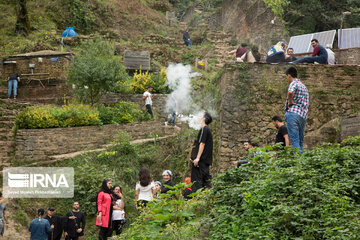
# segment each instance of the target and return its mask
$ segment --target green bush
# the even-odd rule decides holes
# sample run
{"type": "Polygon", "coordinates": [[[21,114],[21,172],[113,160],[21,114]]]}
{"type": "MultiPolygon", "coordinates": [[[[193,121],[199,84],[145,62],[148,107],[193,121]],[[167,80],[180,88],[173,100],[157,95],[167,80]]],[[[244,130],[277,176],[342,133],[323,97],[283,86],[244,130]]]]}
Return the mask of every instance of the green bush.
{"type": "Polygon", "coordinates": [[[49,107],[41,107],[31,106],[33,107],[28,107],[26,108],[18,114],[17,115],[15,119],[15,123],[18,127],[19,128],[28,128],[32,129],[37,128],[48,128],[59,127],[59,121],[51,114],[50,109],[49,107]]]}
{"type": "Polygon", "coordinates": [[[125,123],[131,123],[141,121],[139,120],[145,121],[150,120],[150,116],[148,116],[147,112],[140,109],[138,105],[133,103],[127,102],[118,102],[118,103],[112,106],[104,107],[106,106],[100,106],[98,107],[100,119],[101,120],[103,124],[107,124],[118,123],[118,124],[125,123]]]}
{"type": "Polygon", "coordinates": [[[166,74],[166,69],[162,68],[164,69],[161,69],[160,73],[155,75],[148,72],[135,72],[133,81],[130,86],[131,91],[134,93],[142,94],[143,93],[147,90],[147,87],[151,85],[153,88],[153,92],[156,93],[169,93],[169,89],[165,86],[165,83],[167,79],[166,74]]]}
{"type": "Polygon", "coordinates": [[[360,156],[359,141],[356,146],[325,145],[303,153],[294,152],[289,149],[280,153],[264,152],[272,147],[267,147],[262,155],[255,157],[250,164],[229,171],[219,176],[214,182],[214,187],[211,191],[211,203],[214,207],[213,218],[209,239],[338,239],[357,239],[360,234],[360,221],[358,217],[360,213],[360,156]]]}
{"type": "Polygon", "coordinates": [[[99,115],[96,109],[91,108],[90,106],[79,104],[71,104],[60,107],[50,105],[43,107],[35,106],[27,107],[16,116],[15,120],[15,124],[20,128],[30,129],[41,128],[68,127],[79,126],[94,125],[98,125],[101,123],[99,119],[99,115]]]}

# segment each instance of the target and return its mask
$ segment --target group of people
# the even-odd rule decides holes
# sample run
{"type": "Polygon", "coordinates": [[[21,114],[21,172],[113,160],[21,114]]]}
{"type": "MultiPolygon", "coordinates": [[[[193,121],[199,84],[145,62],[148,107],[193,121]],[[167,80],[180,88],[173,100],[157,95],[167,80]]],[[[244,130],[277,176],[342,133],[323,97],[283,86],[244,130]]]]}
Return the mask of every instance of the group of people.
{"type": "MultiPolygon", "coordinates": [[[[293,63],[309,63],[328,64],[335,65],[335,53],[331,50],[331,46],[329,43],[325,48],[321,45],[317,39],[312,39],[311,44],[314,49],[311,57],[306,57],[298,59],[294,56],[294,48],[287,48],[286,43],[280,41],[276,44],[270,47],[267,53],[266,62],[269,63],[280,63],[284,62],[293,63]]],[[[253,63],[257,61],[253,54],[251,50],[247,49],[247,43],[242,43],[240,47],[235,50],[228,52],[228,55],[235,54],[235,62],[246,62],[253,63]]]]}
{"type": "MultiPolygon", "coordinates": [[[[275,139],[275,144],[279,144],[281,150],[286,146],[290,146],[301,151],[303,150],[303,146],[306,122],[309,105],[309,93],[307,87],[302,83],[298,77],[297,69],[294,67],[290,67],[285,72],[285,77],[289,85],[287,94],[287,98],[285,103],[284,114],[286,125],[283,122],[282,118],[279,116],[274,116],[272,119],[273,125],[278,129],[275,139]]],[[[239,161],[233,161],[232,164],[236,167],[249,163],[249,159],[260,153],[253,149],[258,145],[248,140],[243,142],[244,148],[247,152],[244,158],[239,161]]]]}
{"type": "Polygon", "coordinates": [[[327,64],[331,64],[331,65],[335,64],[335,54],[331,49],[331,45],[327,45],[325,49],[319,42],[317,39],[312,39],[311,44],[314,49],[311,57],[306,57],[298,59],[292,55],[294,54],[294,48],[287,48],[287,45],[281,41],[274,45],[270,48],[267,54],[266,63],[279,63],[283,62],[298,63],[308,63],[327,64]],[[287,54],[284,53],[287,51],[287,54]]]}
{"type": "MultiPolygon", "coordinates": [[[[101,189],[97,197],[97,212],[96,225],[100,227],[99,235],[99,239],[102,240],[106,239],[111,236],[114,230],[117,234],[121,234],[121,228],[125,223],[125,213],[124,198],[120,186],[117,185],[112,188],[112,181],[109,179],[104,179],[101,189]]],[[[184,179],[187,184],[191,181],[193,184],[191,188],[187,188],[184,193],[184,197],[188,198],[191,193],[203,188],[211,188],[211,183],[210,166],[212,165],[213,153],[213,139],[211,131],[208,125],[212,122],[212,118],[210,114],[206,112],[199,120],[201,123],[201,128],[199,131],[194,147],[196,151],[193,160],[192,158],[191,180],[188,178],[184,179]]],[[[150,171],[146,168],[141,168],[139,172],[139,180],[136,184],[135,189],[135,195],[136,207],[140,213],[142,208],[146,207],[150,201],[169,191],[171,187],[175,185],[173,181],[173,174],[171,170],[164,170],[162,174],[163,180],[163,184],[159,181],[153,181],[150,175],[150,171]]]]}
{"type": "Polygon", "coordinates": [[[84,213],[80,211],[80,207],[79,202],[74,202],[72,210],[67,213],[65,217],[55,215],[55,208],[51,207],[48,208],[46,216],[44,217],[45,213],[45,209],[41,208],[37,210],[37,217],[31,221],[29,226],[29,230],[31,234],[30,240],[61,240],[64,231],[64,236],[66,240],[78,240],[80,236],[83,236],[86,222],[84,213]]]}

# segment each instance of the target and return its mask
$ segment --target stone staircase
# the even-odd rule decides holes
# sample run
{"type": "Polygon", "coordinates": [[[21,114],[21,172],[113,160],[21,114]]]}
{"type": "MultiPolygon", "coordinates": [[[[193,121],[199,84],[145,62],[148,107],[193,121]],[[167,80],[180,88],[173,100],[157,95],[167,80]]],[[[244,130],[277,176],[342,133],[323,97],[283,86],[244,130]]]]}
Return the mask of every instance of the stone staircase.
{"type": "Polygon", "coordinates": [[[19,102],[12,100],[0,99],[0,167],[5,167],[10,165],[12,160],[14,159],[15,147],[14,137],[12,129],[14,125],[15,115],[24,107],[29,105],[29,103],[19,102]]]}
{"type": "Polygon", "coordinates": [[[232,38],[231,34],[223,31],[209,31],[207,34],[207,40],[215,45],[214,53],[213,57],[217,59],[217,63],[215,66],[219,68],[222,68],[225,64],[234,60],[234,55],[229,55],[228,52],[233,50],[237,48],[237,46],[231,46],[231,42],[232,38]]]}

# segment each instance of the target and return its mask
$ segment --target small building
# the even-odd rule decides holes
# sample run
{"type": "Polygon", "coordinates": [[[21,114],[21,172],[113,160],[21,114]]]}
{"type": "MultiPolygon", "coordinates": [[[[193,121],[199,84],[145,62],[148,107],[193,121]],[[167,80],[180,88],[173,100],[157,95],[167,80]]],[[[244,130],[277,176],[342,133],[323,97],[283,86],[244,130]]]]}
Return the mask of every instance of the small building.
{"type": "Polygon", "coordinates": [[[150,54],[148,51],[136,52],[128,50],[127,49],[124,53],[123,63],[125,67],[129,70],[142,70],[146,71],[150,70],[150,54]]]}
{"type": "Polygon", "coordinates": [[[54,92],[59,95],[68,92],[65,84],[66,82],[66,74],[67,68],[73,57],[73,54],[69,52],[61,52],[46,50],[43,51],[33,52],[10,56],[2,59],[0,70],[0,75],[1,81],[6,81],[8,76],[13,73],[17,73],[21,79],[19,86],[19,98],[31,98],[46,97],[54,97],[54,92]],[[62,89],[60,93],[58,89],[62,89]],[[34,90],[39,89],[41,90],[34,90]]]}

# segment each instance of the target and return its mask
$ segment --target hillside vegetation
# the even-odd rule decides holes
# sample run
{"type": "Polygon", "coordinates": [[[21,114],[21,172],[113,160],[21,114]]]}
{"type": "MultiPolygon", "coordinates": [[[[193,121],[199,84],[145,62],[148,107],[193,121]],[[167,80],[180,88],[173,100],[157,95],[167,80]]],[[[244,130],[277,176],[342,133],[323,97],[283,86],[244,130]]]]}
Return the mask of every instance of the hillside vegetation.
{"type": "Polygon", "coordinates": [[[359,220],[360,208],[359,194],[360,186],[360,137],[345,139],[342,144],[320,146],[310,151],[306,151],[302,154],[288,149],[282,152],[274,152],[272,147],[258,148],[256,157],[252,158],[250,163],[224,173],[216,177],[213,182],[213,188],[198,195],[195,200],[184,201],[179,193],[180,185],[169,194],[155,201],[151,206],[125,233],[121,239],[222,239],[230,240],[251,239],[357,239],[360,234],[359,220]],[[173,198],[170,194],[177,194],[177,198],[173,198]]]}

